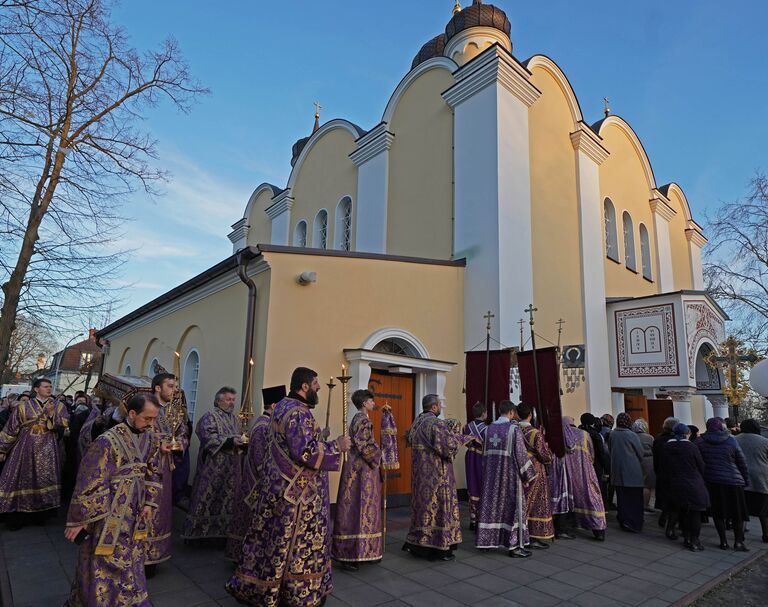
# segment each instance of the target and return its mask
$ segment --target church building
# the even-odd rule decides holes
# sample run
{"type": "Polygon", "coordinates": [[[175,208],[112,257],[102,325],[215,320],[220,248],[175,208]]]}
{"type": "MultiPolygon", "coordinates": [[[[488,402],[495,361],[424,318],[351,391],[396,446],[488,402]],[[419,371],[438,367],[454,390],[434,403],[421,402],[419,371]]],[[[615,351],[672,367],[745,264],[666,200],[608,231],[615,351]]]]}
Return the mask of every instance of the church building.
{"type": "MultiPolygon", "coordinates": [[[[582,353],[578,383],[561,397],[564,415],[630,411],[653,420],[671,413],[702,427],[705,415],[724,410],[719,374],[706,365],[703,358],[724,339],[726,316],[703,289],[701,252],[707,241],[679,184],[658,184],[641,139],[626,120],[608,112],[596,123],[584,115],[570,82],[555,61],[542,53],[525,58],[515,55],[510,20],[502,8],[477,1],[454,10],[444,29],[425,43],[391,95],[378,124],[358,126],[342,118],[316,124],[311,134],[293,146],[288,183],[258,185],[231,229],[232,256],[104,328],[98,335],[106,345],[105,373],[150,376],[158,365],[179,370],[193,421],[212,407],[213,393],[224,384],[249,389],[257,414],[261,408],[260,388],[289,382],[292,368],[301,365],[317,369],[323,385],[315,417],[324,426],[330,378],[351,374],[350,391],[369,387],[394,409],[399,430],[409,427],[425,394],[436,393],[445,398],[445,416],[465,421],[465,352],[485,344],[487,311],[493,311],[490,334],[495,347],[519,347],[521,322],[532,303],[537,308],[535,326],[543,344],[556,339],[558,319],[564,319],[562,342],[582,353]]],[[[342,429],[341,387],[336,379],[329,410],[333,436],[342,429]]],[[[391,481],[390,494],[409,493],[410,461],[401,443],[402,475],[391,481]]]]}

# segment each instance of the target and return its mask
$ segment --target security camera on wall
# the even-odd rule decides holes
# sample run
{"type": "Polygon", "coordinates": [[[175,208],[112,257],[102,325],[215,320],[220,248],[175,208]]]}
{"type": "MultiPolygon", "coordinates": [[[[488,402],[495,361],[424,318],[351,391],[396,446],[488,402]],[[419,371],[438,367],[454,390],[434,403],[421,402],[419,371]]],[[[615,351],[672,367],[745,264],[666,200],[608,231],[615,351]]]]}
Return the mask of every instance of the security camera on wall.
{"type": "Polygon", "coordinates": [[[305,271],[300,274],[297,279],[298,284],[304,286],[308,285],[317,281],[317,273],[313,271],[305,271]]]}

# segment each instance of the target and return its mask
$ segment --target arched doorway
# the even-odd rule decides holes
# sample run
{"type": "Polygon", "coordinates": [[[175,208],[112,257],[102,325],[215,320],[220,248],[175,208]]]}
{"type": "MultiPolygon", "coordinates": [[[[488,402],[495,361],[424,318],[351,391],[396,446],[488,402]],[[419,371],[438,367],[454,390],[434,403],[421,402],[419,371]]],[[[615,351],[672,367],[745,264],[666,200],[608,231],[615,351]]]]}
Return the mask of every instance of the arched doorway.
{"type": "Polygon", "coordinates": [[[720,370],[712,367],[706,363],[706,359],[715,349],[711,343],[703,342],[699,347],[696,356],[694,370],[697,393],[705,398],[704,407],[702,414],[705,420],[711,416],[728,417],[728,408],[726,399],[722,392],[723,380],[720,370]]]}

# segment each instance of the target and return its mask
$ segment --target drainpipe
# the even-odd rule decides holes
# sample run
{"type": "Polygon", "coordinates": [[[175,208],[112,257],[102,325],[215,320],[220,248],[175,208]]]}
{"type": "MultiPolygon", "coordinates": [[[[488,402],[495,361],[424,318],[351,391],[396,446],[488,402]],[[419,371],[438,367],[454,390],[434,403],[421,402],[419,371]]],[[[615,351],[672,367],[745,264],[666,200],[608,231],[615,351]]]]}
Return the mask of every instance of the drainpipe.
{"type": "Polygon", "coordinates": [[[248,249],[240,249],[237,254],[237,272],[240,279],[248,288],[248,298],[245,337],[245,348],[243,364],[243,370],[241,394],[243,400],[245,400],[249,373],[250,361],[253,357],[253,346],[255,330],[255,322],[257,295],[257,288],[254,282],[247,274],[247,270],[250,259],[247,255],[248,249]]]}

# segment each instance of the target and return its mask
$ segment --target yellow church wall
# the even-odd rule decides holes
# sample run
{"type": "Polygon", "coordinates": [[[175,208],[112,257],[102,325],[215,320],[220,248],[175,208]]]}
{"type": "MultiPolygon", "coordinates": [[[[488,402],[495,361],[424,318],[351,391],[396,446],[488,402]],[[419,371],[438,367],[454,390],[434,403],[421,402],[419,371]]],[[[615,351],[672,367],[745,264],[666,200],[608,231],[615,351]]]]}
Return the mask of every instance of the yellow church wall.
{"type": "MultiPolygon", "coordinates": [[[[295,226],[302,219],[307,221],[307,246],[315,247],[312,236],[313,221],[321,208],[328,211],[328,219],[327,248],[333,248],[335,229],[336,206],[343,197],[350,196],[353,202],[352,211],[354,226],[357,198],[357,170],[348,155],[356,149],[355,140],[351,133],[343,128],[336,128],[325,133],[314,144],[298,170],[292,193],[294,204],[291,214],[290,240],[292,244],[295,226]]],[[[353,230],[353,249],[355,235],[353,230]]],[[[270,242],[268,239],[259,242],[270,242]]]]}
{"type": "Polygon", "coordinates": [[[680,290],[693,289],[693,283],[688,243],[685,232],[687,221],[685,203],[674,189],[669,189],[669,199],[674,209],[677,213],[669,223],[670,241],[672,256],[673,282],[675,291],[680,290]]]}
{"type": "MultiPolygon", "coordinates": [[[[584,343],[582,294],[581,289],[580,234],[578,208],[575,154],[569,135],[575,128],[566,96],[555,79],[543,67],[535,67],[530,81],[543,93],[529,111],[534,298],[538,309],[536,321],[537,332],[553,342],[557,340],[557,320],[561,318],[566,321],[563,330],[563,345],[584,343]]],[[[562,396],[565,414],[580,414],[586,410],[586,395],[584,390],[562,396]]]]}
{"type": "Polygon", "coordinates": [[[607,297],[635,297],[655,294],[658,290],[656,281],[658,274],[655,257],[656,239],[652,214],[649,203],[651,191],[640,156],[626,133],[616,125],[606,125],[601,131],[604,146],[611,154],[599,168],[601,201],[608,197],[613,202],[616,212],[620,264],[605,256],[604,265],[607,297]],[[633,221],[633,226],[637,272],[630,271],[624,263],[625,255],[623,227],[623,211],[628,211],[633,221]],[[650,282],[643,277],[641,260],[639,226],[640,222],[644,224],[649,233],[652,266],[654,281],[650,282]]]}
{"type": "MultiPolygon", "coordinates": [[[[318,423],[324,426],[328,377],[339,376],[344,359],[343,349],[358,349],[373,332],[386,327],[398,327],[416,336],[427,348],[430,358],[459,363],[447,373],[445,389],[446,416],[465,420],[463,386],[463,268],[366,259],[300,255],[268,252],[265,256],[271,268],[271,287],[264,379],[265,385],[288,384],[292,370],[299,365],[308,366],[317,371],[321,380],[320,405],[314,412],[318,423]],[[308,286],[299,286],[294,278],[306,270],[317,271],[317,282],[308,286]]],[[[331,414],[332,437],[338,436],[342,430],[341,387],[334,390],[331,414]]],[[[331,498],[335,500],[339,474],[331,474],[331,498]]],[[[463,484],[463,456],[457,459],[457,480],[463,484]]],[[[419,412],[421,403],[413,403],[419,412]]]]}
{"type": "Polygon", "coordinates": [[[272,222],[265,212],[268,207],[272,205],[272,191],[269,189],[265,189],[257,196],[251,208],[251,212],[248,219],[248,225],[250,225],[250,229],[248,233],[247,242],[249,246],[254,246],[259,243],[271,242],[271,230],[272,222]]]}
{"type": "Polygon", "coordinates": [[[453,123],[452,112],[440,95],[454,83],[452,74],[442,69],[431,69],[412,82],[399,101],[389,126],[390,130],[395,136],[389,154],[389,201],[387,215],[387,250],[388,254],[440,259],[450,259],[452,253],[453,159],[453,123]]]}

